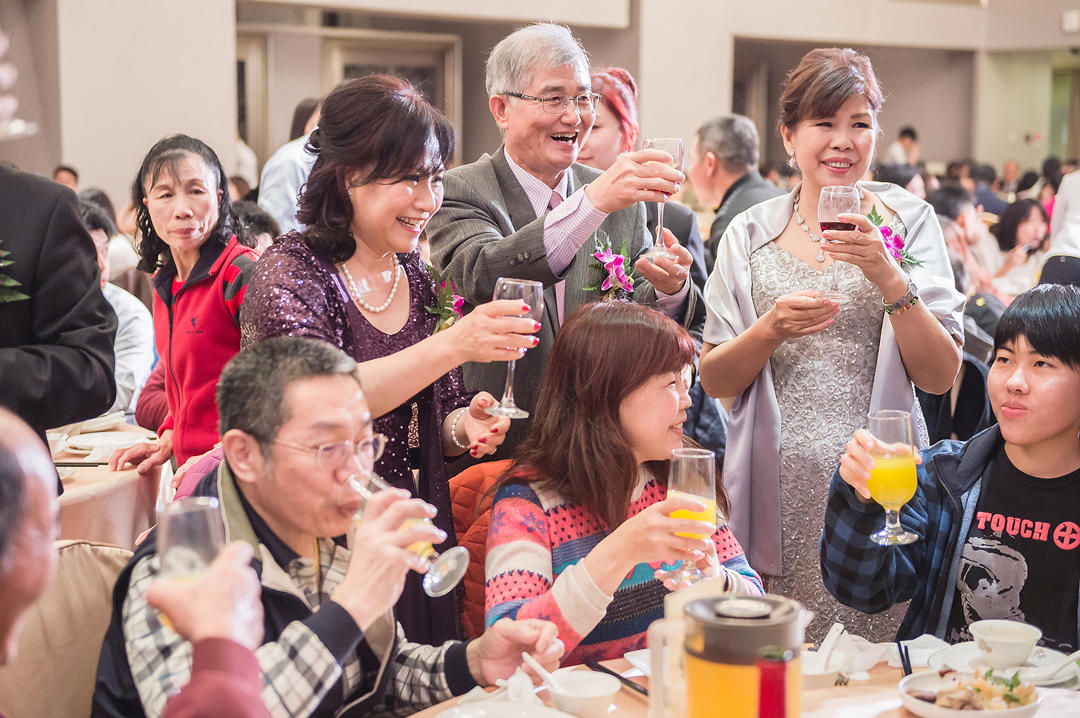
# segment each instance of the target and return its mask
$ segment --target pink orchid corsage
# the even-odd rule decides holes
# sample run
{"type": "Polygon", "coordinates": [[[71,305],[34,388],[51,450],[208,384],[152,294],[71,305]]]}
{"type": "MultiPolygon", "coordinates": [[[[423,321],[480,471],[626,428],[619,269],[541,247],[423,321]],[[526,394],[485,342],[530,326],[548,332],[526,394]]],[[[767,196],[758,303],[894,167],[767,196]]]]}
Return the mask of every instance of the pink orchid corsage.
{"type": "Polygon", "coordinates": [[[619,297],[620,293],[629,294],[633,292],[634,280],[626,271],[629,261],[626,255],[626,248],[625,243],[621,248],[621,252],[615,252],[605,234],[598,231],[593,256],[597,263],[594,268],[604,277],[598,286],[585,287],[584,291],[595,291],[604,292],[603,300],[607,301],[619,297]]]}
{"type": "Polygon", "coordinates": [[[893,231],[889,226],[885,225],[883,219],[877,212],[874,206],[866,217],[877,226],[882,236],[885,245],[890,254],[898,263],[902,270],[906,271],[914,267],[922,266],[923,261],[912,256],[905,249],[905,242],[903,237],[893,231]]]}

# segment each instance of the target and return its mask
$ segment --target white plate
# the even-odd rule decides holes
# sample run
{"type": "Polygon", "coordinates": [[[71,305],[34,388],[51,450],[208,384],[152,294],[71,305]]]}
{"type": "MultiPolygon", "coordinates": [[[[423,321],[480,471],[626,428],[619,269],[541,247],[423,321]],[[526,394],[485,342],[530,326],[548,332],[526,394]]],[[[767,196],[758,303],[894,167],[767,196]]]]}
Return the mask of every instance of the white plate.
{"type": "Polygon", "coordinates": [[[121,426],[125,423],[125,415],[123,411],[118,411],[89,420],[83,422],[80,429],[81,433],[101,432],[121,426]]]}
{"type": "MultiPolygon", "coordinates": [[[[927,667],[934,671],[949,669],[959,671],[986,670],[975,642],[964,642],[955,644],[934,653],[927,660],[927,667]]],[[[1019,668],[1046,668],[1058,664],[1066,658],[1066,654],[1052,649],[1036,646],[1027,662],[1023,666],[1002,670],[996,668],[995,673],[1002,675],[1010,675],[1019,668]]],[[[1074,669],[1062,669],[1053,680],[1028,681],[1034,685],[1039,686],[1055,685],[1068,681],[1078,674],[1074,663],[1074,669]]]]}
{"type": "Polygon", "coordinates": [[[646,676],[650,676],[651,670],[650,649],[645,648],[628,652],[623,656],[633,667],[638,669],[646,676]]]}
{"type": "Polygon", "coordinates": [[[145,441],[151,441],[148,437],[140,433],[132,432],[111,432],[84,433],[67,439],[67,446],[76,450],[90,451],[100,447],[112,449],[126,448],[145,441]]]}
{"type": "Polygon", "coordinates": [[[571,715],[547,706],[517,704],[504,701],[481,701],[473,703],[460,704],[438,714],[435,718],[567,718],[571,715]]]}
{"type": "MultiPolygon", "coordinates": [[[[898,689],[902,703],[907,710],[922,718],[963,718],[972,716],[973,711],[944,708],[915,698],[908,693],[912,690],[921,691],[936,691],[950,686],[956,674],[950,674],[945,677],[939,676],[937,672],[919,672],[906,677],[899,683],[898,689]]],[[[1034,703],[1009,709],[996,711],[979,711],[997,718],[1028,718],[1037,712],[1043,699],[1040,695],[1034,703]]],[[[972,674],[964,674],[965,679],[972,674]]]]}

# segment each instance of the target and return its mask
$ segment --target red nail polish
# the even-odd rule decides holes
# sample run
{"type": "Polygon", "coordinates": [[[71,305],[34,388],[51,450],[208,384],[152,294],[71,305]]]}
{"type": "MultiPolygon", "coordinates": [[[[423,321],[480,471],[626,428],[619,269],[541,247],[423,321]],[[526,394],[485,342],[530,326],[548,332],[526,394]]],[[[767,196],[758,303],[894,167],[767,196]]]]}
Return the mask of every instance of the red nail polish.
{"type": "Polygon", "coordinates": [[[491,433],[493,434],[497,434],[499,433],[499,429],[496,427],[494,428],[492,428],[491,433]]]}
{"type": "Polygon", "coordinates": [[[541,328],[541,324],[538,322],[534,322],[533,329],[537,331],[541,328]]]}
{"type": "Polygon", "coordinates": [[[539,338],[534,336],[532,339],[533,339],[533,345],[534,347],[538,345],[539,343],[539,338]]]}
{"type": "Polygon", "coordinates": [[[480,437],[478,440],[479,443],[486,443],[486,438],[484,437],[480,437]]]}
{"type": "Polygon", "coordinates": [[[478,452],[477,449],[472,449],[470,452],[473,457],[474,457],[478,456],[478,452]]]}
{"type": "Polygon", "coordinates": [[[523,304],[522,307],[522,311],[524,312],[528,312],[530,309],[528,305],[527,304],[523,304]]]}

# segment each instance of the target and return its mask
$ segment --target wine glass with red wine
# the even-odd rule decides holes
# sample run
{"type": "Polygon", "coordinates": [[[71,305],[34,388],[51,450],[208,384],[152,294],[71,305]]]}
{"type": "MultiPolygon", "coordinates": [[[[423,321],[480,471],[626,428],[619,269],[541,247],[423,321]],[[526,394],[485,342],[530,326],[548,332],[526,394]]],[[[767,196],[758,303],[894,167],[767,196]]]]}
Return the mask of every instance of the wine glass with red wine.
{"type": "MultiPolygon", "coordinates": [[[[829,230],[852,231],[856,226],[852,223],[838,220],[840,214],[859,213],[861,204],[861,193],[856,186],[838,185],[840,186],[826,186],[821,189],[818,205],[818,219],[822,232],[829,230]]],[[[824,297],[838,304],[844,304],[850,301],[850,297],[840,288],[839,279],[840,262],[834,260],[832,266],[832,276],[830,286],[826,289],[824,297]]]]}

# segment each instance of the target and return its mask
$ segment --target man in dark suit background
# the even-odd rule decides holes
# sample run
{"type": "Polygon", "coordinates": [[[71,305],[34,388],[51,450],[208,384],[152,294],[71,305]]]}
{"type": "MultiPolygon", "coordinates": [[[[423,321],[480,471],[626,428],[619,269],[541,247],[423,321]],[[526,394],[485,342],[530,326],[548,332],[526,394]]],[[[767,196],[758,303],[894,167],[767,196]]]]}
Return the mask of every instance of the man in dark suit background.
{"type": "Polygon", "coordinates": [[[716,215],[705,243],[705,262],[707,271],[711,272],[717,255],[717,246],[728,225],[735,216],[758,203],[784,193],[771,183],[761,177],[757,169],[759,157],[759,138],[753,122],[747,117],[732,114],[716,117],[702,124],[698,129],[691,149],[687,175],[701,204],[715,207],[716,215]]]}
{"type": "MultiPolygon", "coordinates": [[[[688,279],[692,257],[668,231],[664,236],[676,260],[642,257],[653,243],[646,231],[644,201],[658,201],[675,192],[684,175],[664,163],[670,156],[655,149],[624,153],[603,173],[576,163],[578,152],[593,124],[597,99],[592,93],[587,55],[566,27],[541,23],[521,28],[499,42],[488,57],[486,81],[490,110],[504,136],[504,145],[493,154],[446,173],[444,204],[428,224],[432,263],[449,277],[470,307],[490,300],[498,276],[537,280],[545,286],[545,304],[538,345],[517,362],[514,391],[517,405],[532,410],[547,356],[561,321],[580,305],[601,298],[604,292],[585,289],[600,284],[606,274],[594,258],[596,229],[605,231],[617,253],[624,241],[637,278],[629,299],[654,306],[690,328],[704,322],[700,293],[688,279]]],[[[465,364],[464,373],[467,386],[501,395],[506,369],[505,364],[465,364]]],[[[514,421],[506,443],[512,445],[522,438],[527,422],[514,421]]]]}
{"type": "Polygon", "coordinates": [[[115,397],[113,342],[117,324],[115,315],[101,292],[94,244],[80,220],[76,195],[69,189],[40,176],[0,166],[0,248],[10,263],[0,268],[0,276],[18,283],[10,288],[27,296],[0,302],[0,404],[19,416],[43,437],[46,428],[99,416],[109,408],[115,397]]]}

